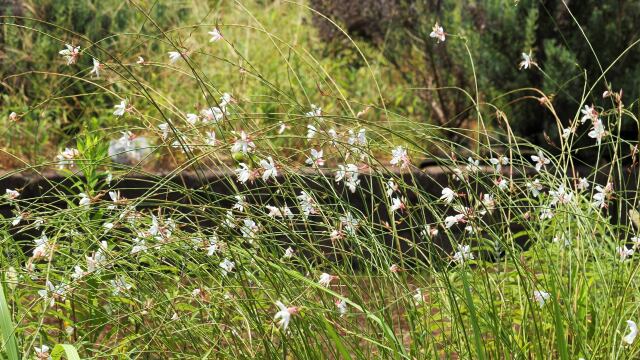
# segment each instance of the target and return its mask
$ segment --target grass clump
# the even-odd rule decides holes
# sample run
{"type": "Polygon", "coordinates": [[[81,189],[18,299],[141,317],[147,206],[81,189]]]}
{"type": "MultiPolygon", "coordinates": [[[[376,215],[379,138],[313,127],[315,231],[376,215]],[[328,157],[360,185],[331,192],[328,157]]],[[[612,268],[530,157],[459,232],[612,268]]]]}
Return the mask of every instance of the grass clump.
{"type": "MultiPolygon", "coordinates": [[[[242,49],[242,38],[232,24],[205,22],[166,31],[141,5],[138,12],[157,33],[143,43],[167,53],[162,59],[131,61],[131,53],[122,54],[82,37],[68,47],[61,41],[59,55],[69,69],[92,58],[92,69],[72,76],[73,80],[93,83],[109,101],[95,111],[108,115],[110,122],[92,124],[42,162],[27,162],[15,172],[42,174],[57,168],[64,181],[41,180],[40,186],[8,188],[2,200],[7,213],[2,223],[3,315],[3,350],[10,359],[79,354],[83,358],[457,358],[637,358],[638,283],[636,254],[640,221],[637,209],[637,144],[620,137],[619,123],[638,120],[622,101],[622,94],[596,82],[584,96],[567,128],[555,117],[561,137],[550,152],[514,135],[504,111],[467,92],[477,124],[471,129],[452,129],[413,121],[391,111],[376,100],[353,101],[310,52],[276,38],[242,2],[237,5],[254,23],[237,28],[249,36],[258,33],[277,49],[287,80],[273,81],[242,49]],[[208,71],[217,64],[237,71],[220,84],[208,71]],[[172,75],[157,89],[147,81],[157,73],[172,75]],[[596,105],[585,104],[589,94],[608,89],[596,105]],[[586,164],[574,155],[588,149],[598,154],[586,164]],[[421,159],[432,159],[434,167],[420,167],[421,159]],[[162,172],[151,171],[160,160],[162,172]],[[371,113],[385,115],[382,122],[371,113]]],[[[553,115],[554,101],[538,89],[518,89],[553,115]]],[[[465,41],[434,27],[434,40],[465,41]]],[[[527,71],[538,71],[545,64],[537,63],[527,71]]]]}

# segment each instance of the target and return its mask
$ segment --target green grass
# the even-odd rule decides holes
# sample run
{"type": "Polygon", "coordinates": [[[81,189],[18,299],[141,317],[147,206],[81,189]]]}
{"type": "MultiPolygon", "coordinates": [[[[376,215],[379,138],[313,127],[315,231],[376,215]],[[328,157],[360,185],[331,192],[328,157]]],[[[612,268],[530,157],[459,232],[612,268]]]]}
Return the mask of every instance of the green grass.
{"type": "MultiPolygon", "coordinates": [[[[316,57],[306,7],[288,2],[274,2],[267,6],[237,2],[210,13],[194,11],[202,19],[166,28],[142,5],[130,5],[142,30],[117,35],[123,42],[78,41],[84,50],[78,64],[47,73],[55,84],[41,94],[47,105],[35,106],[17,98],[10,101],[27,109],[6,133],[13,145],[47,136],[56,152],[33,148],[33,159],[21,148],[6,151],[24,162],[16,171],[42,172],[63,164],[67,183],[52,183],[46,194],[35,198],[4,196],[1,202],[15,213],[0,223],[4,290],[1,300],[3,350],[9,359],[34,358],[37,347],[50,346],[52,358],[134,358],[139,359],[266,358],[425,359],[438,358],[551,358],[572,359],[637,358],[638,342],[626,343],[627,320],[637,321],[640,302],[637,253],[621,260],[619,247],[638,250],[633,238],[639,229],[621,220],[629,209],[636,212],[638,179],[628,173],[634,143],[621,138],[618,124],[624,119],[638,121],[633,113],[610,97],[596,103],[607,132],[600,144],[588,136],[571,134],[551,153],[513,135],[504,116],[501,128],[491,126],[495,105],[476,102],[477,94],[469,95],[479,123],[472,129],[446,129],[403,116],[377,102],[391,85],[381,82],[379,70],[372,66],[352,85],[338,60],[316,57]],[[55,124],[37,123],[30,138],[31,114],[48,109],[64,109],[55,93],[62,85],[89,82],[94,90],[75,99],[96,118],[85,118],[74,141],[54,133],[55,124]],[[110,161],[107,141],[119,139],[125,130],[148,139],[148,151],[130,166],[110,161]],[[185,116],[219,104],[225,91],[234,96],[221,120],[188,122],[185,116]],[[146,186],[136,198],[124,199],[110,192],[120,188],[130,174],[147,174],[146,186]],[[217,186],[188,187],[174,180],[185,170],[202,180],[212,172],[223,175],[217,186]],[[103,79],[93,80],[84,67],[93,55],[106,64],[103,79]],[[311,149],[324,150],[325,165],[318,168],[304,165],[311,149]],[[233,148],[244,130],[256,147],[246,154],[233,148]],[[394,166],[390,161],[397,146],[407,149],[406,167],[394,166]],[[113,106],[126,98],[133,106],[121,117],[112,116],[113,106]],[[166,52],[188,47],[191,53],[170,65],[166,52]],[[225,39],[209,44],[207,34],[217,22],[225,39]],[[541,151],[549,161],[537,171],[530,155],[541,151]],[[254,178],[242,184],[235,176],[243,163],[254,178]],[[586,165],[574,154],[595,149],[598,154],[586,165]],[[440,165],[427,172],[417,166],[428,157],[440,165]],[[78,149],[61,162],[54,155],[65,147],[78,149]],[[599,205],[596,187],[614,183],[599,205]],[[279,178],[266,176],[268,158],[275,162],[279,178]],[[323,108],[321,116],[307,116],[313,103],[323,108]],[[440,197],[443,186],[453,189],[452,201],[440,197]],[[498,171],[491,158],[509,157],[498,171]],[[278,322],[289,313],[291,319],[286,329],[278,322]],[[209,131],[216,131],[216,143],[207,142],[209,131]],[[532,192],[532,181],[539,180],[539,194],[532,192]],[[145,55],[145,65],[134,63],[138,55],[145,55]],[[318,130],[308,138],[308,124],[318,130]],[[441,182],[424,188],[436,176],[441,182]]],[[[581,124],[579,106],[571,125],[587,130],[593,121],[581,124]]],[[[42,66],[59,66],[57,55],[42,66]]],[[[447,41],[466,41],[451,35],[447,41]]]]}

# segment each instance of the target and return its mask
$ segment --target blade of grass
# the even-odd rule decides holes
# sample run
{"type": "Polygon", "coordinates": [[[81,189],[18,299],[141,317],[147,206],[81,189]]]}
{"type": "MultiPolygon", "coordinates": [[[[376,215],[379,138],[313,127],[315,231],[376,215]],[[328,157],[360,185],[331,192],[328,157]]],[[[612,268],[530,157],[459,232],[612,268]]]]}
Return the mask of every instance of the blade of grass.
{"type": "Polygon", "coordinates": [[[79,360],[81,359],[76,349],[73,345],[67,344],[57,344],[53,349],[51,353],[52,360],[60,360],[64,354],[68,360],[79,360]]]}
{"type": "Polygon", "coordinates": [[[4,288],[0,286],[0,324],[3,344],[2,348],[5,349],[9,360],[19,360],[20,358],[16,339],[11,315],[4,292],[4,288]]]}

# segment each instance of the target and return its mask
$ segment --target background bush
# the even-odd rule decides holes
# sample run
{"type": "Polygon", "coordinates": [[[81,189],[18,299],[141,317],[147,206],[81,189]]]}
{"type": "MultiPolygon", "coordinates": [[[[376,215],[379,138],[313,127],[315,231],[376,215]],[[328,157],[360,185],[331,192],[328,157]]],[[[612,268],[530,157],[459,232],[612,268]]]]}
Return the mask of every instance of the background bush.
{"type": "MultiPolygon", "coordinates": [[[[495,103],[506,115],[516,132],[542,144],[545,132],[557,138],[558,133],[553,116],[535,101],[521,101],[528,97],[541,95],[526,90],[506,94],[517,89],[539,88],[552,100],[565,126],[574,116],[585,87],[597,86],[595,94],[601,94],[609,85],[615,90],[623,89],[626,99],[636,99],[640,94],[640,48],[633,46],[625,52],[639,37],[634,23],[640,15],[640,3],[636,1],[541,1],[533,0],[511,1],[494,0],[466,2],[454,1],[363,0],[351,1],[311,0],[311,6],[343,27],[350,36],[375,45],[382,51],[386,60],[400,73],[407,83],[417,87],[416,94],[421,101],[422,113],[437,124],[455,126],[476,121],[472,103],[466,95],[451,88],[456,87],[472,91],[476,79],[479,101],[495,103]],[[521,53],[531,51],[542,71],[522,71],[518,69],[521,53]],[[441,45],[428,36],[435,22],[443,24],[446,34],[461,35],[462,39],[451,36],[441,45]],[[612,68],[601,78],[605,70],[613,64],[612,68]],[[444,88],[439,91],[422,89],[444,88]]],[[[322,38],[330,42],[329,48],[336,54],[344,53],[348,40],[334,25],[318,14],[314,20],[322,38]]],[[[623,136],[636,139],[638,124],[624,117],[623,136]]],[[[589,101],[597,105],[604,101],[592,96],[589,101]]]]}

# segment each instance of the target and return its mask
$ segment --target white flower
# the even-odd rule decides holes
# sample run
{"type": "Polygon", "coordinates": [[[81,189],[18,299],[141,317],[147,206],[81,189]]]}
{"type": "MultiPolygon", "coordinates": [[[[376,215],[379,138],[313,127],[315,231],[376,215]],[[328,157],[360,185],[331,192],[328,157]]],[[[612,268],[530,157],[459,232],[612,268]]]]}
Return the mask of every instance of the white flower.
{"type": "Polygon", "coordinates": [[[535,290],[533,293],[534,300],[538,302],[539,307],[541,308],[545,305],[546,299],[547,301],[550,297],[550,293],[547,292],[542,290],[535,290]]]}
{"type": "Polygon", "coordinates": [[[577,189],[581,191],[583,191],[587,190],[590,186],[589,182],[588,181],[585,177],[581,178],[580,178],[577,185],[577,189]]]}
{"type": "Polygon", "coordinates": [[[219,251],[221,251],[223,247],[218,241],[218,237],[215,233],[213,236],[209,237],[208,241],[209,243],[206,249],[207,250],[207,254],[208,256],[212,256],[219,251]]]}
{"type": "Polygon", "coordinates": [[[173,51],[168,53],[169,57],[169,63],[172,64],[176,63],[182,56],[181,52],[173,51]]]}
{"type": "Polygon", "coordinates": [[[19,120],[19,118],[16,112],[11,112],[8,117],[9,121],[15,122],[19,120]]]}
{"type": "Polygon", "coordinates": [[[145,240],[137,237],[133,239],[133,243],[134,245],[131,250],[131,254],[134,254],[147,251],[147,248],[145,240]]]}
{"type": "Polygon", "coordinates": [[[95,74],[95,78],[99,78],[100,72],[103,66],[97,59],[93,58],[93,66],[91,72],[90,70],[90,74],[95,74]]]}
{"type": "Polygon", "coordinates": [[[289,126],[284,123],[285,122],[280,121],[279,124],[279,128],[277,132],[279,135],[283,134],[286,129],[290,128],[289,126]]]}
{"type": "Polygon", "coordinates": [[[562,134],[562,138],[566,139],[570,138],[569,137],[573,132],[572,128],[563,128],[562,134]]]}
{"type": "Polygon", "coordinates": [[[292,247],[288,247],[285,251],[285,255],[284,253],[283,257],[289,259],[293,257],[295,251],[294,250],[292,247]]]}
{"type": "Polygon", "coordinates": [[[237,211],[243,212],[245,208],[246,205],[247,207],[246,198],[244,195],[235,195],[236,201],[237,202],[233,205],[232,209],[239,210],[237,211]]]}
{"type": "Polygon", "coordinates": [[[236,220],[231,210],[227,210],[226,215],[225,213],[225,218],[223,222],[224,226],[225,226],[232,229],[236,227],[236,220]]]}
{"type": "Polygon", "coordinates": [[[216,135],[214,131],[209,131],[205,132],[206,137],[205,139],[205,143],[210,146],[215,146],[216,142],[216,135]]]}
{"type": "Polygon", "coordinates": [[[114,106],[115,111],[114,109],[113,115],[119,117],[123,116],[126,111],[127,107],[127,102],[126,100],[122,100],[120,103],[120,104],[114,106]]]}
{"type": "Polygon", "coordinates": [[[502,191],[505,191],[509,189],[509,182],[508,180],[504,178],[500,178],[497,182],[498,189],[502,191]]]}
{"type": "Polygon", "coordinates": [[[33,254],[32,256],[35,261],[42,258],[48,258],[52,255],[54,250],[54,246],[53,242],[49,240],[47,236],[43,232],[40,238],[34,239],[35,247],[33,250],[33,254]]]}
{"type": "Polygon", "coordinates": [[[170,128],[168,123],[163,123],[158,125],[158,129],[160,129],[161,133],[161,138],[162,140],[166,140],[168,136],[170,128]]]}
{"type": "Polygon", "coordinates": [[[473,260],[474,256],[471,250],[469,245],[460,245],[459,247],[459,251],[456,252],[453,256],[453,261],[459,263],[463,263],[467,260],[473,260]]]}
{"type": "Polygon", "coordinates": [[[237,178],[238,182],[245,184],[249,179],[250,180],[252,176],[252,172],[251,171],[245,163],[239,163],[239,168],[235,169],[235,171],[237,178]]]}
{"type": "Polygon", "coordinates": [[[91,203],[91,198],[85,193],[80,193],[79,195],[80,199],[79,202],[79,206],[88,207],[91,203]]]}
{"type": "Polygon", "coordinates": [[[440,42],[444,42],[445,40],[445,34],[443,28],[436,22],[437,23],[433,26],[431,34],[430,35],[431,38],[435,38],[440,42]]]}
{"type": "Polygon", "coordinates": [[[338,165],[339,169],[336,173],[335,178],[336,182],[344,181],[345,185],[349,188],[352,193],[355,193],[356,188],[360,184],[358,167],[354,164],[348,164],[346,165],[338,165]]]}
{"type": "Polygon", "coordinates": [[[67,65],[71,65],[76,63],[80,55],[80,46],[76,47],[68,44],[66,44],[66,49],[59,51],[59,54],[63,56],[67,63],[67,65]]]}
{"type": "Polygon", "coordinates": [[[235,263],[226,258],[218,265],[221,267],[223,276],[224,275],[227,275],[228,273],[233,271],[235,267],[235,263]]]}
{"type": "Polygon", "coordinates": [[[276,217],[281,218],[287,216],[285,217],[291,218],[293,217],[293,213],[291,211],[288,206],[281,207],[281,208],[269,205],[266,205],[267,210],[269,210],[268,216],[274,218],[276,217]]]}
{"type": "Polygon", "coordinates": [[[546,207],[541,210],[540,217],[541,220],[554,218],[552,217],[554,216],[553,212],[550,207],[546,207]]]}
{"type": "Polygon", "coordinates": [[[566,204],[570,203],[573,197],[573,193],[571,191],[567,191],[563,185],[560,185],[557,190],[551,190],[550,189],[549,194],[552,198],[550,203],[553,207],[553,205],[561,204],[566,204]]]}
{"type": "Polygon", "coordinates": [[[337,300],[335,303],[339,313],[341,317],[347,314],[348,310],[347,303],[345,300],[337,300]]]}
{"type": "Polygon", "coordinates": [[[217,123],[224,118],[224,110],[219,107],[214,106],[214,107],[207,108],[203,109],[200,113],[203,118],[203,122],[206,122],[217,123]]]}
{"type": "Polygon", "coordinates": [[[461,222],[465,222],[466,221],[465,216],[464,214],[457,214],[455,215],[446,217],[444,223],[445,221],[445,226],[446,228],[450,228],[454,225],[461,222]]]}
{"type": "Polygon", "coordinates": [[[392,158],[389,163],[393,166],[398,166],[398,165],[402,168],[407,168],[410,162],[407,153],[406,148],[405,150],[402,146],[398,146],[392,150],[392,158]]]}
{"type": "Polygon", "coordinates": [[[278,175],[277,167],[276,166],[271,156],[269,156],[266,161],[265,159],[264,159],[260,161],[260,164],[264,171],[262,175],[262,177],[263,181],[267,181],[269,178],[273,178],[275,180],[278,175]]]}
{"type": "Polygon", "coordinates": [[[608,207],[608,199],[612,197],[613,191],[613,183],[609,182],[604,188],[599,185],[595,187],[596,192],[593,196],[593,200],[592,205],[595,207],[600,209],[608,207]]]}
{"type": "Polygon", "coordinates": [[[480,169],[479,164],[479,160],[475,160],[471,157],[468,157],[467,162],[466,170],[469,172],[476,173],[481,170],[480,169]]]}
{"type": "Polygon", "coordinates": [[[536,163],[535,167],[538,172],[546,165],[550,163],[550,160],[545,157],[543,152],[540,149],[537,156],[532,154],[531,159],[536,163]]]}
{"type": "Polygon", "coordinates": [[[441,195],[440,200],[444,200],[446,202],[444,203],[450,204],[454,199],[454,198],[458,196],[453,190],[448,187],[446,187],[441,191],[442,197],[441,195]]]}
{"type": "Polygon", "coordinates": [[[316,127],[310,124],[308,125],[307,126],[307,140],[310,140],[314,138],[317,133],[318,132],[316,127]]]}
{"type": "Polygon", "coordinates": [[[274,321],[279,320],[277,324],[281,327],[283,331],[286,331],[291,320],[291,316],[298,313],[299,309],[296,307],[286,307],[280,300],[275,303],[279,310],[274,317],[274,321]]]}
{"type": "Polygon", "coordinates": [[[403,198],[392,198],[392,202],[391,209],[392,212],[398,211],[402,211],[406,209],[406,206],[403,198]]]}
{"type": "Polygon", "coordinates": [[[637,326],[635,322],[631,320],[627,320],[626,322],[629,330],[629,333],[623,337],[623,342],[629,345],[633,344],[638,333],[638,330],[637,326]]]}
{"type": "Polygon", "coordinates": [[[533,182],[529,182],[529,180],[526,184],[527,190],[531,193],[533,197],[538,197],[543,188],[542,184],[540,183],[539,179],[535,179],[533,182]]]}
{"type": "Polygon", "coordinates": [[[622,262],[626,260],[628,257],[633,255],[634,254],[634,250],[632,249],[628,249],[626,246],[616,247],[616,251],[619,256],[619,260],[622,262]]]}
{"type": "Polygon", "coordinates": [[[5,192],[5,196],[10,200],[14,200],[16,199],[20,196],[20,192],[16,191],[18,190],[6,189],[5,192]]]}
{"type": "Polygon", "coordinates": [[[593,122],[593,128],[588,134],[589,137],[597,140],[597,144],[600,145],[601,143],[602,137],[606,135],[607,133],[601,120],[601,119],[598,118],[597,120],[593,122]]]}
{"type": "Polygon", "coordinates": [[[520,62],[519,67],[520,70],[524,68],[524,69],[528,69],[537,64],[532,60],[532,56],[531,51],[527,54],[528,53],[522,53],[521,55],[523,60],[520,62]]]}
{"type": "Polygon", "coordinates": [[[119,277],[114,280],[111,280],[110,283],[113,289],[113,291],[112,289],[114,295],[118,295],[121,293],[126,292],[132,288],[131,284],[127,283],[123,277],[119,277]]]}
{"type": "Polygon", "coordinates": [[[214,42],[218,41],[223,38],[222,34],[220,32],[216,27],[215,29],[207,33],[211,36],[211,40],[210,38],[209,42],[214,42]]]}
{"type": "Polygon", "coordinates": [[[48,345],[43,345],[40,347],[34,347],[35,352],[36,354],[36,358],[39,360],[43,360],[52,359],[52,358],[49,354],[50,349],[48,345]]]}
{"type": "Polygon", "coordinates": [[[253,152],[255,148],[255,144],[247,134],[243,131],[241,131],[240,136],[234,143],[231,149],[233,153],[241,152],[245,154],[253,152]]]}
{"type": "Polygon", "coordinates": [[[329,287],[331,282],[332,281],[338,277],[336,276],[334,276],[327,273],[322,273],[320,276],[318,283],[322,286],[327,287],[329,287]]]}
{"type": "Polygon", "coordinates": [[[599,114],[595,108],[593,106],[585,105],[581,112],[583,115],[581,119],[581,124],[584,124],[587,120],[591,120],[593,122],[597,121],[598,119],[599,114]]]}
{"type": "Polygon", "coordinates": [[[305,217],[307,217],[312,214],[317,214],[316,206],[316,202],[315,201],[307,192],[303,191],[301,191],[297,198],[300,202],[300,206],[305,217]]]}
{"type": "Polygon", "coordinates": [[[437,227],[433,227],[429,224],[425,225],[423,231],[422,229],[420,235],[424,238],[432,238],[438,235],[439,231],[438,231],[437,227]]]}
{"type": "Polygon", "coordinates": [[[394,181],[393,179],[389,179],[385,184],[386,188],[386,192],[387,196],[392,197],[393,193],[399,190],[398,186],[394,181]]]}
{"type": "Polygon", "coordinates": [[[46,280],[46,288],[38,291],[39,296],[40,296],[46,304],[48,302],[50,307],[54,305],[56,300],[64,302],[66,297],[65,295],[67,290],[67,286],[65,283],[61,283],[55,287],[50,280],[46,280]]]}
{"type": "Polygon", "coordinates": [[[22,214],[18,214],[11,222],[12,226],[16,226],[21,222],[23,218],[22,214]]]}
{"type": "Polygon", "coordinates": [[[350,212],[346,212],[345,216],[341,216],[340,219],[342,225],[343,225],[345,232],[352,235],[355,234],[356,229],[359,223],[359,221],[355,218],[353,216],[350,212]]]}
{"type": "Polygon", "coordinates": [[[415,290],[415,294],[413,296],[414,301],[419,304],[423,302],[424,301],[424,297],[422,293],[420,288],[418,288],[415,290]]]}
{"type": "Polygon", "coordinates": [[[242,227],[240,229],[243,236],[251,241],[255,238],[259,230],[259,227],[253,220],[249,219],[245,219],[244,218],[242,227]]]}
{"type": "Polygon", "coordinates": [[[492,158],[489,160],[492,165],[494,165],[495,168],[497,172],[500,172],[502,166],[506,166],[510,163],[509,158],[505,156],[500,156],[497,158],[492,158]]]}
{"type": "Polygon", "coordinates": [[[310,149],[311,154],[309,158],[307,158],[305,162],[306,164],[320,167],[324,165],[325,161],[322,157],[323,157],[323,152],[322,148],[321,150],[310,149]]]}
{"type": "Polygon", "coordinates": [[[495,208],[495,201],[492,195],[488,194],[483,194],[482,203],[483,207],[481,211],[480,212],[481,215],[485,215],[487,212],[491,213],[495,208]]]}
{"type": "Polygon", "coordinates": [[[58,161],[58,167],[59,169],[63,169],[66,165],[73,166],[73,163],[74,164],[72,160],[80,156],[79,152],[77,149],[73,148],[64,148],[66,149],[56,156],[56,161],[58,161]]]}
{"type": "Polygon", "coordinates": [[[189,124],[194,125],[196,124],[199,119],[199,117],[197,114],[189,113],[186,116],[186,120],[189,124]]]}
{"type": "Polygon", "coordinates": [[[305,116],[309,118],[319,118],[322,116],[322,112],[321,108],[316,106],[315,104],[311,104],[311,111],[305,113],[305,116]]]}
{"type": "Polygon", "coordinates": [[[137,61],[136,62],[136,63],[141,65],[145,63],[145,59],[141,56],[139,56],[137,61]]]}

